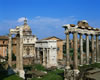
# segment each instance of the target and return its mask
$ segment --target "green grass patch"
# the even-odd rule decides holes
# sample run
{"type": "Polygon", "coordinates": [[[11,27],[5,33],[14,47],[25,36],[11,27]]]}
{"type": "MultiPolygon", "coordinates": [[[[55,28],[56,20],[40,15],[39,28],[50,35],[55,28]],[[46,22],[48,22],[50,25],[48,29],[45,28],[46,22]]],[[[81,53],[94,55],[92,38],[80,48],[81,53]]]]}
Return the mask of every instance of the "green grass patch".
{"type": "Polygon", "coordinates": [[[40,71],[46,71],[45,67],[40,64],[35,64],[32,68],[32,69],[36,69],[40,71]]]}
{"type": "Polygon", "coordinates": [[[15,74],[13,75],[11,75],[3,79],[4,80],[24,80],[15,74]]]}

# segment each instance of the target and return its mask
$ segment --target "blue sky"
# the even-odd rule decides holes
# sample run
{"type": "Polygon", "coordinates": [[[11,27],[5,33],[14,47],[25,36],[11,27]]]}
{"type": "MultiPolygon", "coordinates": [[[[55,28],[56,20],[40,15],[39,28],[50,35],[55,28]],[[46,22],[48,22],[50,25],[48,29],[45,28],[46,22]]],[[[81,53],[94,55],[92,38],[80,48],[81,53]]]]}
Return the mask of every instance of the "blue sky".
{"type": "Polygon", "coordinates": [[[70,23],[77,24],[77,21],[82,20],[87,20],[90,25],[90,26],[98,28],[100,28],[100,0],[0,0],[0,35],[5,35],[9,33],[9,29],[12,28],[14,28],[19,25],[22,25],[23,23],[23,22],[19,20],[23,19],[23,17],[27,17],[28,21],[28,23],[30,26],[32,30],[34,35],[35,35],[40,39],[51,36],[56,36],[63,39],[65,38],[64,32],[64,28],[63,30],[62,25],[67,24],[72,24],[70,23]]]}

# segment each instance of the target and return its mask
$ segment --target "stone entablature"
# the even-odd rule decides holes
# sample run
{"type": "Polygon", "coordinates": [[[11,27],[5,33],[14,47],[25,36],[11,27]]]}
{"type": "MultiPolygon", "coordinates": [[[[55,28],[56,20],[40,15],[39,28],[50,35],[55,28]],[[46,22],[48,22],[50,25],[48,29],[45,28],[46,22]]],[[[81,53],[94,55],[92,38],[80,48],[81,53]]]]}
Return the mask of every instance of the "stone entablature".
{"type": "MultiPolygon", "coordinates": [[[[88,25],[80,25],[82,26],[72,24],[69,24],[62,26],[66,29],[68,29],[64,32],[67,33],[67,32],[71,33],[76,32],[80,34],[84,34],[95,35],[100,33],[100,29],[91,27],[88,25]]],[[[81,23],[88,24],[87,22],[81,21],[81,23]]]]}
{"type": "Polygon", "coordinates": [[[36,48],[36,59],[37,59],[36,63],[39,63],[43,65],[48,68],[48,67],[57,66],[57,44],[56,40],[40,40],[42,41],[37,41],[35,46],[36,48]]]}
{"type": "Polygon", "coordinates": [[[38,41],[37,40],[36,45],[35,47],[44,48],[53,48],[57,49],[57,41],[55,40],[40,40],[42,41],[38,41]]]}

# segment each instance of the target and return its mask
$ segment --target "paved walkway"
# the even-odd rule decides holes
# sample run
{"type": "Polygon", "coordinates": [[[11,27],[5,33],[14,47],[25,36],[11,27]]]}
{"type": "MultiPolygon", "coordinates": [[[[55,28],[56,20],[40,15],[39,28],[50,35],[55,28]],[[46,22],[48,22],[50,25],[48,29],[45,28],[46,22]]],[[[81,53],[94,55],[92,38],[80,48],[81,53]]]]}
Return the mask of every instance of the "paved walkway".
{"type": "Polygon", "coordinates": [[[99,80],[100,80],[100,69],[96,69],[88,71],[88,75],[86,77],[90,79],[99,80]]]}

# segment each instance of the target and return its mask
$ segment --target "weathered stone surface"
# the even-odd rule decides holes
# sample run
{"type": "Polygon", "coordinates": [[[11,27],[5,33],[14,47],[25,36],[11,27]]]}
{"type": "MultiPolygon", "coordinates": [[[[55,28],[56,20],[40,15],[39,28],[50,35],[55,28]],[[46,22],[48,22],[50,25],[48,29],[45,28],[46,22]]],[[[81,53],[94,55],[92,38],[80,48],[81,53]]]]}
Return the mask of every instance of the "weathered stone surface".
{"type": "Polygon", "coordinates": [[[42,41],[37,41],[35,47],[39,49],[38,50],[36,54],[37,54],[37,57],[39,54],[40,59],[39,61],[41,62],[39,63],[44,65],[44,66],[49,68],[50,67],[59,65],[57,63],[57,41],[55,40],[40,40],[42,41]],[[39,53],[38,52],[39,50],[39,53]]]}
{"type": "Polygon", "coordinates": [[[11,34],[9,34],[9,38],[8,49],[8,62],[9,66],[12,66],[12,43],[11,34]]]}
{"type": "Polygon", "coordinates": [[[71,34],[67,33],[66,36],[66,69],[69,69],[70,67],[70,60],[69,47],[69,35],[71,34]]]}
{"type": "Polygon", "coordinates": [[[96,62],[99,63],[99,37],[100,36],[96,35],[96,62]]]}
{"type": "Polygon", "coordinates": [[[95,55],[94,46],[94,35],[91,35],[92,47],[91,59],[92,57],[91,61],[92,59],[92,65],[95,61],[95,59],[94,55],[95,57],[94,53],[95,55]]]}
{"type": "Polygon", "coordinates": [[[74,56],[73,54],[74,58],[73,65],[74,65],[74,69],[78,69],[78,59],[77,46],[77,33],[75,32],[73,33],[74,45],[74,54],[73,52],[74,56]]]}
{"type": "Polygon", "coordinates": [[[82,36],[84,35],[80,34],[80,65],[83,65],[83,40],[82,36]]]}
{"type": "Polygon", "coordinates": [[[24,70],[19,70],[19,76],[24,79],[25,79],[25,75],[24,77],[25,73],[24,70]]]}
{"type": "Polygon", "coordinates": [[[89,62],[89,36],[90,35],[86,34],[86,63],[88,66],[89,62]]]}

